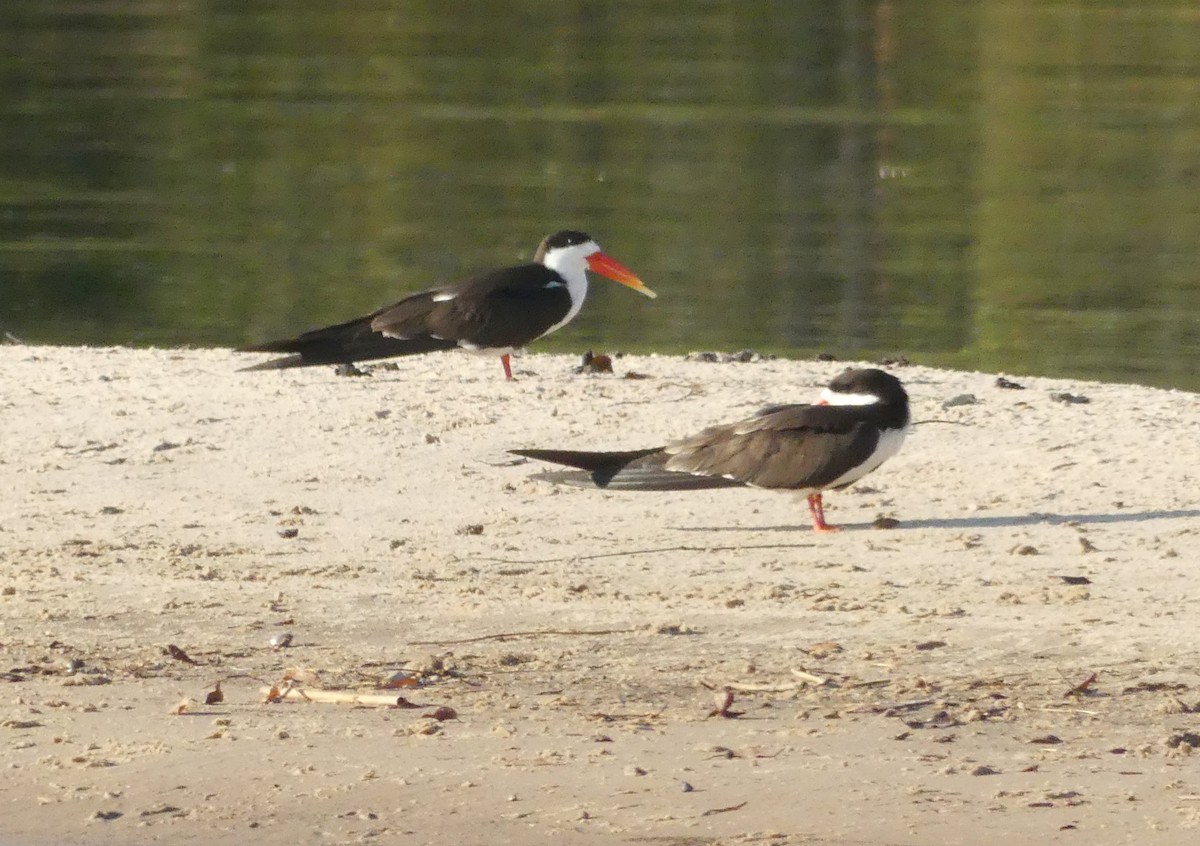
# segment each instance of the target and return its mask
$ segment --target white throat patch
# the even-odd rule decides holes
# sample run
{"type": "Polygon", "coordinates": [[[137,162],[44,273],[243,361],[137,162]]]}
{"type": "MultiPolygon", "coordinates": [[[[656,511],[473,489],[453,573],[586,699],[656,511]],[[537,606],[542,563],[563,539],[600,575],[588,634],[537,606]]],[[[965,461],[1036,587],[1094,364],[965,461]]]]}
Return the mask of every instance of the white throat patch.
{"type": "Polygon", "coordinates": [[[550,249],[543,260],[546,267],[559,273],[566,282],[567,291],[571,299],[571,306],[566,316],[559,322],[547,330],[544,334],[550,334],[572,320],[579,312],[583,305],[588,290],[587,267],[587,257],[599,251],[598,245],[591,240],[582,244],[569,247],[550,249]]]}
{"type": "Polygon", "coordinates": [[[821,402],[830,405],[853,406],[864,406],[879,403],[881,399],[873,394],[852,394],[836,392],[826,388],[821,393],[820,398],[821,402]]]}

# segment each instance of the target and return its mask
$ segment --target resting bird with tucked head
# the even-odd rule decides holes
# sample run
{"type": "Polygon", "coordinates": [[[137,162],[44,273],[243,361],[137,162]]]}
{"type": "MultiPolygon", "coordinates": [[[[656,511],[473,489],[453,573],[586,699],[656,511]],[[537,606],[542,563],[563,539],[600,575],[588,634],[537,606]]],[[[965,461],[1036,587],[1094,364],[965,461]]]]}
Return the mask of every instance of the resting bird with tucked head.
{"type": "Polygon", "coordinates": [[[520,449],[510,451],[520,456],[576,468],[583,472],[547,474],[551,480],[618,490],[689,490],[745,486],[794,491],[806,495],[815,531],[837,531],[824,518],[822,491],[844,489],[874,470],[899,451],[910,425],[908,396],[900,381],[886,371],[872,369],[847,369],[829,384],[816,404],[795,404],[769,407],[742,421],[713,427],[662,447],[616,452],[598,452],[546,449],[520,449]]]}

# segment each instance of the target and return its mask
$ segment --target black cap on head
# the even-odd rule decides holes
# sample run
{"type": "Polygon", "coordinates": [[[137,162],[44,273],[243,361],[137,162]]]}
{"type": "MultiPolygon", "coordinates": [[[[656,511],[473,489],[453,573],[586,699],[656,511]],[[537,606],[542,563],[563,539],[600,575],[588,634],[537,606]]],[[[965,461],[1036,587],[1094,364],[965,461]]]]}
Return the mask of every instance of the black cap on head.
{"type": "Polygon", "coordinates": [[[907,401],[907,394],[899,379],[884,371],[873,368],[856,369],[848,368],[830,382],[829,389],[834,392],[844,394],[860,394],[877,396],[883,402],[907,401]]]}
{"type": "Polygon", "coordinates": [[[548,250],[574,246],[588,242],[593,239],[587,234],[577,230],[561,230],[541,240],[533,261],[541,263],[548,250]]]}

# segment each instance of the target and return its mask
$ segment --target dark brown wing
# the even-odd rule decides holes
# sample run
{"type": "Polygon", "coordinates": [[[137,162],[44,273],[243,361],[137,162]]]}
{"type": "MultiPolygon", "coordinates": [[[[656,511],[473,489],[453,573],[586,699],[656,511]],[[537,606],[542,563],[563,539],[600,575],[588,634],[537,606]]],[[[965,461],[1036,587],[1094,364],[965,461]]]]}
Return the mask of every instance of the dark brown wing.
{"type": "Polygon", "coordinates": [[[239,352],[262,352],[291,353],[286,357],[272,360],[242,369],[253,370],[279,369],[317,365],[348,363],[449,349],[456,346],[456,342],[440,340],[426,336],[403,340],[382,335],[372,329],[372,323],[380,312],[397,307],[390,306],[386,309],[353,320],[303,333],[295,338],[279,340],[241,348],[239,352]]]}
{"type": "Polygon", "coordinates": [[[755,416],[737,423],[708,428],[700,433],[667,446],[666,470],[722,477],[763,488],[822,489],[868,459],[878,444],[880,429],[868,414],[864,421],[864,406],[788,405],[767,409],[755,416]]]}
{"type": "Polygon", "coordinates": [[[377,313],[369,326],[376,332],[396,339],[437,338],[481,348],[520,348],[544,334],[568,314],[572,300],[559,273],[540,264],[530,263],[482,274],[452,288],[423,292],[377,313]]]}

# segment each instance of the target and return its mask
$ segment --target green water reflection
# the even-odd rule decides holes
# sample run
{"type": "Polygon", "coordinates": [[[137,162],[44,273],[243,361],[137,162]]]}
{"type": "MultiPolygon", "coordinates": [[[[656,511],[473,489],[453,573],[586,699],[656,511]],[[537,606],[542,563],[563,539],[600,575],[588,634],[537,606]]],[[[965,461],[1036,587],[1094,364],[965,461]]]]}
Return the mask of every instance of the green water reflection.
{"type": "Polygon", "coordinates": [[[253,0],[95,3],[24,0],[0,8],[0,328],[36,343],[238,344],[342,319],[473,270],[526,258],[544,233],[567,226],[584,228],[662,295],[653,303],[601,282],[580,319],[538,348],[660,350],[751,347],[785,353],[906,354],[912,360],[1009,371],[1075,375],[1200,389],[1200,14],[1185,2],[949,2],[945,0],[710,3],[673,0],[291,4],[253,0]]]}

